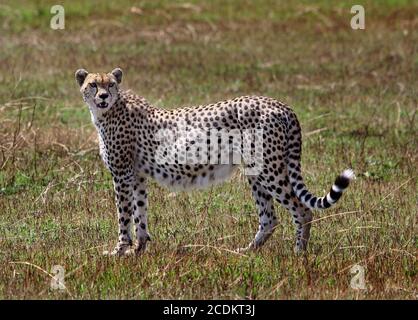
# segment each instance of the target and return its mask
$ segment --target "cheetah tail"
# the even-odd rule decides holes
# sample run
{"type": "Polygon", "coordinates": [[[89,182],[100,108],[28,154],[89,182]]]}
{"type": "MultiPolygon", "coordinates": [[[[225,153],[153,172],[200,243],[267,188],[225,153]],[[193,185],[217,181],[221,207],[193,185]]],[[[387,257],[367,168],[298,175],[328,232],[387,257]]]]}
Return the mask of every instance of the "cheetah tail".
{"type": "Polygon", "coordinates": [[[344,170],[336,179],[328,194],[324,197],[317,197],[310,193],[304,183],[301,173],[300,158],[301,160],[301,132],[300,127],[295,115],[293,115],[295,120],[296,130],[291,131],[291,138],[287,146],[287,165],[289,180],[293,190],[299,200],[311,209],[325,209],[330,207],[336,203],[340,198],[345,189],[349,186],[351,180],[356,179],[353,170],[349,169],[344,170]]]}
{"type": "Polygon", "coordinates": [[[304,184],[301,180],[297,180],[289,177],[294,191],[299,200],[307,206],[312,209],[325,209],[330,207],[336,203],[340,198],[345,189],[349,186],[350,181],[355,178],[354,172],[350,169],[346,169],[337,177],[328,194],[324,197],[316,197],[309,192],[304,184]]]}

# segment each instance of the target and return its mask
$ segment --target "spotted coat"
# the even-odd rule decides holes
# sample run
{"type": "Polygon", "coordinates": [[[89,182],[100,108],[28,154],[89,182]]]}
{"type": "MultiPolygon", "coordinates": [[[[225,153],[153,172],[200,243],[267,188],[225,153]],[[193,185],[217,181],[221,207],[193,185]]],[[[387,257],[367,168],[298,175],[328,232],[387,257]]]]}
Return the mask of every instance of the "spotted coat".
{"type": "Polygon", "coordinates": [[[147,220],[147,182],[150,178],[173,189],[188,189],[199,188],[223,181],[231,176],[240,164],[231,160],[236,154],[240,155],[245,168],[250,169],[259,166],[257,173],[247,175],[258,214],[259,228],[254,238],[245,249],[255,249],[261,247],[271,235],[278,223],[273,204],[275,200],[289,211],[296,226],[296,250],[301,251],[306,249],[309,238],[312,218],[312,209],[325,209],[336,203],[354,175],[351,170],[345,170],[335,181],[329,193],[324,197],[316,197],[309,192],[304,183],[301,173],[301,129],[296,115],[289,106],[272,98],[257,96],[245,96],[218,102],[213,104],[167,110],[153,106],[144,98],[118,88],[122,78],[122,71],[118,68],[107,74],[88,73],[84,68],[75,73],[84,100],[90,108],[92,120],[98,131],[101,155],[113,178],[119,225],[119,240],[111,254],[122,255],[128,253],[133,243],[130,233],[130,225],[135,225],[136,245],[134,251],[140,253],[144,251],[150,238],[147,220]],[[218,146],[221,151],[227,152],[229,161],[220,163],[220,151],[211,157],[214,148],[212,140],[207,139],[209,161],[189,163],[182,158],[190,154],[197,139],[190,138],[192,130],[237,132],[252,131],[259,144],[250,143],[263,161],[254,161],[244,155],[242,142],[230,141],[226,144],[218,146]],[[183,152],[168,153],[163,147],[164,136],[161,131],[179,132],[183,125],[187,134],[169,143],[177,151],[183,147],[183,152]]]}

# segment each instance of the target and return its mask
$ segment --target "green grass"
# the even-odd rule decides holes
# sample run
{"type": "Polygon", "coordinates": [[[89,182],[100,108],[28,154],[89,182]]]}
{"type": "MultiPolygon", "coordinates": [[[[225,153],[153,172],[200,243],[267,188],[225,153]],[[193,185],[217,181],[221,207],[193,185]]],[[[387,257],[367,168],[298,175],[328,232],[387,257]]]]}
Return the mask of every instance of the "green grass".
{"type": "Polygon", "coordinates": [[[0,220],[0,299],[40,298],[75,299],[245,298],[258,299],[417,299],[417,153],[418,21],[414,13],[418,8],[414,1],[362,1],[366,11],[366,31],[355,31],[350,28],[350,7],[359,1],[299,1],[214,1],[206,2],[140,1],[135,4],[142,14],[132,13],[130,1],[63,1],[66,12],[66,30],[49,30],[49,10],[54,1],[5,0],[0,6],[0,220]],[[81,67],[94,71],[111,71],[116,65],[124,70],[124,88],[131,89],[161,107],[204,104],[241,95],[258,94],[274,97],[291,105],[298,115],[304,132],[303,173],[310,190],[317,194],[325,194],[338,172],[351,165],[357,173],[357,179],[334,209],[315,213],[310,246],[306,258],[293,254],[294,228],[287,211],[275,205],[280,222],[274,235],[261,251],[242,256],[229,251],[248,244],[258,227],[255,207],[244,177],[238,174],[231,181],[204,191],[174,194],[152,182],[150,189],[149,225],[153,240],[145,256],[119,259],[103,257],[101,252],[112,247],[117,239],[117,222],[110,176],[99,157],[95,131],[74,79],[74,71],[81,67]],[[365,267],[367,291],[357,291],[350,288],[350,267],[355,264],[365,267]],[[49,273],[55,264],[65,267],[67,291],[51,290],[49,273]]]}

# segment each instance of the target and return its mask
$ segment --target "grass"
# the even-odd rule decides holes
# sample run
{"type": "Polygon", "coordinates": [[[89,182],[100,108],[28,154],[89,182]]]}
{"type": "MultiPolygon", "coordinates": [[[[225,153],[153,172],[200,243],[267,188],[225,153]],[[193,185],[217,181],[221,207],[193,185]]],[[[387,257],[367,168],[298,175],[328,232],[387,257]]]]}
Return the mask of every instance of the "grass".
{"type": "Polygon", "coordinates": [[[65,1],[66,30],[49,30],[49,9],[54,1],[5,0],[0,6],[0,202],[0,299],[151,299],[172,298],[211,299],[215,298],[286,299],[417,299],[417,139],[418,35],[417,4],[412,1],[362,1],[366,12],[366,29],[354,31],[349,26],[353,1],[328,2],[250,1],[218,1],[204,2],[140,1],[134,6],[127,1],[105,2],[65,1]],[[260,94],[275,97],[290,104],[299,116],[304,132],[303,174],[311,192],[325,194],[338,172],[351,165],[357,173],[357,179],[335,208],[316,213],[307,259],[293,254],[294,228],[287,212],[276,205],[280,223],[272,238],[261,251],[241,256],[229,251],[245,245],[252,239],[257,227],[255,208],[245,178],[237,174],[231,181],[204,191],[175,194],[151,182],[149,218],[152,242],[148,252],[140,258],[115,259],[101,256],[101,252],[115,244],[117,225],[110,176],[99,157],[95,130],[77,89],[73,74],[80,66],[92,71],[110,71],[118,65],[125,71],[124,86],[142,95],[156,105],[167,107],[202,104],[241,95],[260,94]],[[66,290],[51,290],[51,268],[61,264],[66,270],[66,290]],[[352,290],[350,268],[356,264],[365,267],[366,290],[352,290]]]}

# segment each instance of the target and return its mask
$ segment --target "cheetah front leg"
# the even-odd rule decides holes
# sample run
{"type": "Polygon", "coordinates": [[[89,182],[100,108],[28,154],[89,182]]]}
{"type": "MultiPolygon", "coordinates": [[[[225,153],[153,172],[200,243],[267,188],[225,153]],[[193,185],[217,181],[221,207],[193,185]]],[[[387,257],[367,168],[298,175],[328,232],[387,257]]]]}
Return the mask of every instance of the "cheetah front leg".
{"type": "Polygon", "coordinates": [[[134,199],[134,203],[133,207],[134,211],[134,216],[135,232],[137,241],[137,245],[135,249],[135,254],[140,254],[146,250],[147,242],[151,240],[150,236],[148,232],[147,213],[147,198],[146,179],[143,177],[137,176],[134,183],[133,189],[134,199]]]}
{"type": "Polygon", "coordinates": [[[104,254],[107,254],[119,256],[123,256],[132,244],[131,236],[130,233],[131,221],[133,210],[134,201],[132,185],[135,183],[135,178],[133,172],[129,170],[124,171],[120,170],[114,171],[119,173],[118,174],[112,173],[115,193],[116,204],[118,215],[119,232],[118,243],[112,252],[105,251],[104,254]]]}

